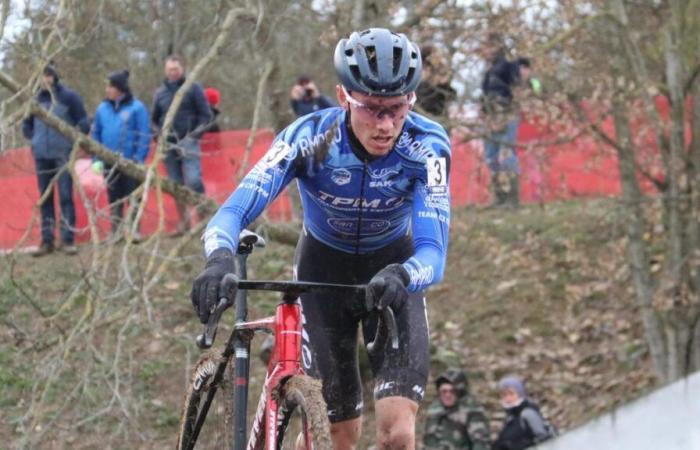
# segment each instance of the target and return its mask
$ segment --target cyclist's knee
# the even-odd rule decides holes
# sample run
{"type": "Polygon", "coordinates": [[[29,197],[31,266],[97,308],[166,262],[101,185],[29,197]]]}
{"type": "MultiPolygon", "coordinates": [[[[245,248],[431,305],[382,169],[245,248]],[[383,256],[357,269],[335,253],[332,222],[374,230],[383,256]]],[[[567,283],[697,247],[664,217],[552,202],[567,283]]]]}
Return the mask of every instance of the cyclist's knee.
{"type": "Polygon", "coordinates": [[[409,399],[401,397],[387,397],[377,401],[376,405],[377,421],[377,439],[380,450],[411,449],[415,448],[415,422],[418,405],[417,403],[409,399]]]}
{"type": "Polygon", "coordinates": [[[331,436],[334,446],[334,450],[351,450],[355,448],[359,440],[361,429],[361,418],[355,418],[331,424],[331,436]]]}

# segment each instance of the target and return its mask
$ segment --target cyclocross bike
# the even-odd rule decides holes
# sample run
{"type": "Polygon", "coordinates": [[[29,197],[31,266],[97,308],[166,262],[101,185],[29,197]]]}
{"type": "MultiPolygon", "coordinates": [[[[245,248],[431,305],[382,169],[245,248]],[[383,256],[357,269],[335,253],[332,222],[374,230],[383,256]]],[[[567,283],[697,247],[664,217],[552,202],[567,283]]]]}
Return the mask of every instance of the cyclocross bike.
{"type": "MultiPolygon", "coordinates": [[[[222,312],[231,305],[235,305],[235,323],[228,340],[222,350],[206,352],[195,365],[187,390],[178,435],[177,450],[205,449],[218,448],[230,450],[274,450],[293,449],[297,439],[301,439],[307,450],[326,450],[332,448],[326,405],[321,393],[321,383],[305,375],[301,362],[302,321],[298,298],[301,293],[320,293],[365,296],[366,286],[292,281],[268,281],[246,280],[246,262],[254,247],[264,247],[265,243],[262,237],[245,229],[241,234],[235,260],[235,274],[226,275],[222,281],[222,292],[231,292],[237,287],[234,303],[226,295],[220,299],[197,341],[199,347],[205,349],[212,347],[222,312]],[[275,340],[250,433],[248,437],[247,414],[251,340],[256,331],[274,332],[275,340]],[[247,322],[247,290],[268,290],[282,292],[282,298],[274,316],[247,322]],[[292,417],[300,417],[300,423],[292,424],[292,417]]],[[[392,309],[380,311],[380,321],[374,341],[367,345],[368,352],[374,352],[390,341],[393,348],[398,348],[398,338],[392,309]]]]}

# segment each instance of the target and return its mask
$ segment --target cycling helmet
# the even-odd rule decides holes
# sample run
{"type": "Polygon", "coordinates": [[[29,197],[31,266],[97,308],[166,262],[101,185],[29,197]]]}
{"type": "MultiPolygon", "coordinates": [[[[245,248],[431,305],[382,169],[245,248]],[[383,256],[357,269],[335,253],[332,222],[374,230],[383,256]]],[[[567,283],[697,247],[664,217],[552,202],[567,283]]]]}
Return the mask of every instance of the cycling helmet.
{"type": "Polygon", "coordinates": [[[334,59],[335,69],[342,84],[348,91],[355,91],[369,95],[384,96],[396,96],[408,94],[415,91],[420,81],[422,64],[420,52],[417,46],[413,43],[403,34],[394,33],[384,28],[371,28],[366,30],[352,33],[349,38],[340,40],[335,50],[334,59]]]}

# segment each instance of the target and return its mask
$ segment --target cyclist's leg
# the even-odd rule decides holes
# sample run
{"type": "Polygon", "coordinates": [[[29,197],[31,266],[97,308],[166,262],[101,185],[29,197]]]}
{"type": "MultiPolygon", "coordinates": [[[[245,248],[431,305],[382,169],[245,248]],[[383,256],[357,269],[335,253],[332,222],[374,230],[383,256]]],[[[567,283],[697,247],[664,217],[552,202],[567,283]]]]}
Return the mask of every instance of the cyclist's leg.
{"type": "MultiPolygon", "coordinates": [[[[414,449],[415,420],[419,403],[423,398],[428,376],[429,352],[429,338],[424,293],[413,293],[409,298],[403,308],[396,313],[396,319],[399,337],[399,350],[393,350],[388,345],[384,347],[383,352],[369,359],[375,376],[375,388],[374,392],[377,427],[377,438],[380,449],[400,448],[414,449]]],[[[376,331],[376,320],[372,318],[364,321],[363,328],[365,339],[372,339],[376,331]]]]}
{"type": "MultiPolygon", "coordinates": [[[[359,440],[361,430],[362,394],[357,355],[358,319],[348,305],[347,299],[325,295],[303,295],[301,299],[303,327],[302,346],[302,365],[310,376],[321,379],[323,383],[323,395],[327,404],[334,449],[353,449],[359,440]]],[[[296,253],[296,276],[298,280],[324,282],[347,283],[347,274],[353,272],[346,257],[316,241],[312,237],[302,235],[296,253]]]]}
{"type": "Polygon", "coordinates": [[[395,396],[381,398],[375,404],[376,423],[378,450],[399,449],[413,450],[415,447],[415,425],[418,408],[418,403],[405,397],[395,396]]]}

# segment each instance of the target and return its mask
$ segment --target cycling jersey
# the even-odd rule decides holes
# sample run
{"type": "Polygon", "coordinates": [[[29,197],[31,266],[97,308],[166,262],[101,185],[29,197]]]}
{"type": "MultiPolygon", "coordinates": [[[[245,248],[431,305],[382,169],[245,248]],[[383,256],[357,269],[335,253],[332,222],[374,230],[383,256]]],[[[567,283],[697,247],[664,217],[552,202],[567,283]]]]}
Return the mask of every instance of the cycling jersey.
{"type": "Polygon", "coordinates": [[[351,141],[355,139],[348,129],[345,109],[329,108],[300,118],[279,134],[266,154],[250,171],[208,224],[204,237],[207,256],[217,248],[236,249],[241,229],[251,223],[274,199],[292,179],[296,178],[303,206],[305,229],[317,240],[335,249],[352,254],[365,254],[381,248],[408,234],[412,235],[415,253],[402,264],[410,275],[409,291],[417,292],[442,279],[446,257],[450,213],[449,190],[450,147],[446,133],[440,125],[414,112],[409,113],[392,151],[381,157],[362,156],[354,149],[351,141]]]}

